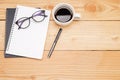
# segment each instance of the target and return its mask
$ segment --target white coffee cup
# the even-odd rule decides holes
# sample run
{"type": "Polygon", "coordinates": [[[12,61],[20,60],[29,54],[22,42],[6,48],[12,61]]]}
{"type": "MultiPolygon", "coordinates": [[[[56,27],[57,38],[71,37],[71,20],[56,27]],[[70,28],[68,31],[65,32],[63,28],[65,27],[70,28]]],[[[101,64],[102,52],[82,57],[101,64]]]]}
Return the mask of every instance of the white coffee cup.
{"type": "MultiPolygon", "coordinates": [[[[58,4],[53,8],[53,10],[52,10],[52,16],[54,20],[58,25],[65,26],[71,23],[73,20],[80,20],[80,14],[77,13],[76,14],[74,8],[72,7],[72,5],[66,3],[60,3],[58,4]],[[70,16],[71,18],[68,21],[64,22],[64,20],[63,20],[63,22],[62,21],[60,21],[56,18],[56,14],[58,13],[58,10],[60,12],[60,9],[65,9],[65,10],[68,10],[68,13],[70,12],[71,13],[71,16],[70,16]],[[72,16],[72,17],[71,16],[72,16]]],[[[65,12],[61,12],[62,14],[65,14],[65,12]]],[[[63,15],[64,18],[62,18],[67,20],[67,18],[65,18],[63,15]]],[[[61,16],[61,18],[63,17],[61,16]]],[[[69,17],[69,16],[68,16],[69,17]]]]}

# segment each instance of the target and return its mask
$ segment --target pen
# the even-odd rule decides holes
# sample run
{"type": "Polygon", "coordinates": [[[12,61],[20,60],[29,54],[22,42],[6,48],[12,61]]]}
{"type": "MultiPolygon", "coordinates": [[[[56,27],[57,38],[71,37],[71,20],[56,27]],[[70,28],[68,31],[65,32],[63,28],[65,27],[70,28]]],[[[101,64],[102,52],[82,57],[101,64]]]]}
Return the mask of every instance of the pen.
{"type": "Polygon", "coordinates": [[[58,40],[62,31],[62,28],[60,28],[54,41],[50,50],[48,54],[48,58],[50,58],[53,52],[58,40]]]}

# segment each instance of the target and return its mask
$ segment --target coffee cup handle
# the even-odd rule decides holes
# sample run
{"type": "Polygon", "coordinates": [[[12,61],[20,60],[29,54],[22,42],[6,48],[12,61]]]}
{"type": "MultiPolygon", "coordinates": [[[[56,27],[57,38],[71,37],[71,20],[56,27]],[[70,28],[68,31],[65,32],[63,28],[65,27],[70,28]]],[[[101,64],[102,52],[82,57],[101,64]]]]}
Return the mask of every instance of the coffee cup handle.
{"type": "Polygon", "coordinates": [[[80,20],[81,15],[79,13],[75,13],[74,18],[74,20],[80,20]]]}

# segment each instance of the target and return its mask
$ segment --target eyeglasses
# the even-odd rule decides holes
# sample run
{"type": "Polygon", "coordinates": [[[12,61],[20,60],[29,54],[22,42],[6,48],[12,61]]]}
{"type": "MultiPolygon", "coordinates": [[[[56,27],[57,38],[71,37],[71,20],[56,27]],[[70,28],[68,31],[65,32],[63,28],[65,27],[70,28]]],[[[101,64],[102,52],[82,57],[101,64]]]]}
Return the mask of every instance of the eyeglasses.
{"type": "Polygon", "coordinates": [[[32,17],[33,21],[38,22],[42,22],[45,18],[46,17],[48,16],[46,15],[45,14],[45,10],[38,10],[40,11],[36,11],[36,12],[31,15],[33,16],[27,17],[23,17],[19,19],[14,23],[17,25],[18,25],[18,29],[25,29],[29,27],[30,25],[30,20],[32,17]]]}

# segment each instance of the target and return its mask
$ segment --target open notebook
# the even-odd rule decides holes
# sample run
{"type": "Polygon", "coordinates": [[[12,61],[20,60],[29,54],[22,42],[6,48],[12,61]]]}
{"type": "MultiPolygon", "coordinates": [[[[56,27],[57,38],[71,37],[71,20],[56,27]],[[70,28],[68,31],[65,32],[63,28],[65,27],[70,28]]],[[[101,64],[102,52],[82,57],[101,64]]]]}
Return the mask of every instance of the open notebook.
{"type": "Polygon", "coordinates": [[[32,58],[41,59],[43,54],[45,41],[48,27],[48,25],[50,17],[50,11],[46,10],[44,10],[28,7],[21,6],[17,6],[13,22],[9,37],[8,42],[6,48],[6,54],[9,54],[21,56],[32,58]],[[43,21],[39,21],[41,18],[42,20],[43,21]],[[44,14],[40,12],[42,12],[43,10],[44,14]],[[45,15],[44,18],[42,18],[43,16],[44,15],[45,15]],[[39,16],[40,15],[42,16],[39,16]]]}

